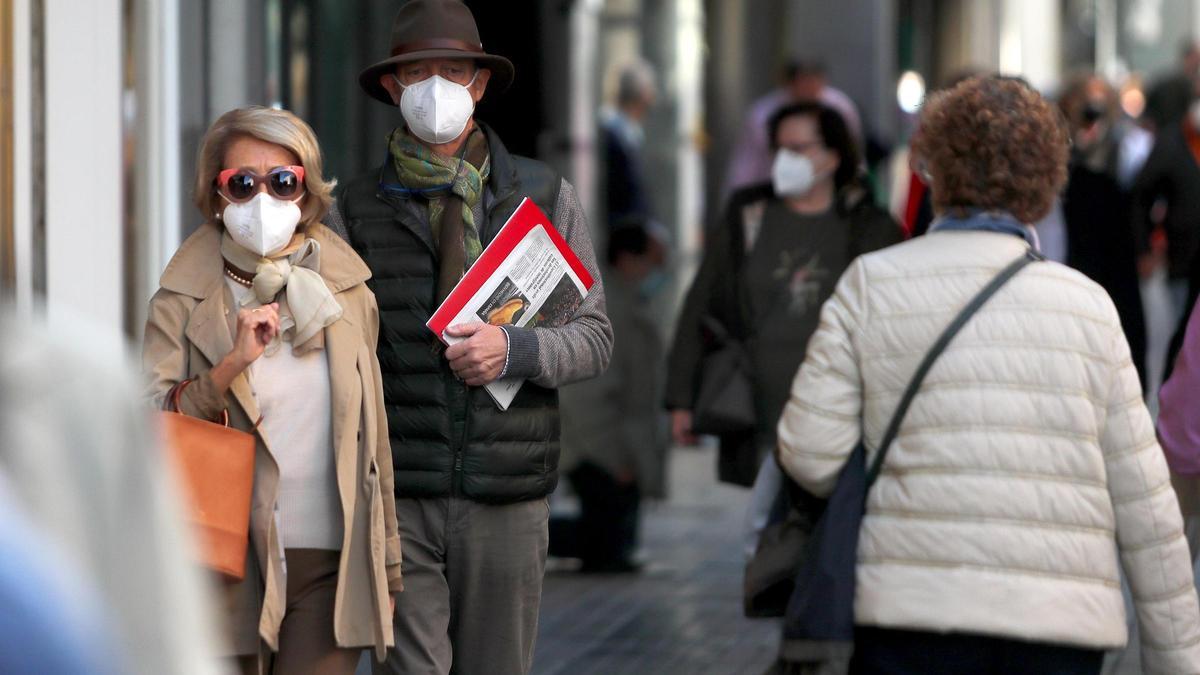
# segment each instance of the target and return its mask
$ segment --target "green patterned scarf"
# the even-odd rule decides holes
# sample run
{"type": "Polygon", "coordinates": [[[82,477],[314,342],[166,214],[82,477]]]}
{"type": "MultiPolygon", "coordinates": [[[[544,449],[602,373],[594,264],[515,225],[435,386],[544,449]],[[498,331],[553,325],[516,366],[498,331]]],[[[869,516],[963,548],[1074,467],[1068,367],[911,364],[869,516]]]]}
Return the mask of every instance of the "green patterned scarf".
{"type": "MultiPolygon", "coordinates": [[[[483,188],[490,175],[490,156],[485,135],[477,128],[471,132],[465,142],[463,158],[442,156],[433,152],[401,128],[397,128],[389,137],[389,145],[399,180],[407,188],[421,191],[428,201],[428,215],[434,241],[439,243],[439,249],[443,248],[443,227],[449,223],[452,228],[458,225],[455,216],[461,218],[462,231],[463,267],[457,270],[442,270],[457,281],[482,253],[482,247],[479,232],[474,220],[473,209],[482,198],[483,188]],[[447,213],[447,207],[456,202],[457,209],[447,213]]],[[[458,256],[449,251],[438,250],[442,257],[457,262],[458,256]]],[[[448,293],[449,288],[439,288],[439,298],[444,298],[443,292],[448,293]]],[[[456,241],[458,233],[451,233],[450,238],[456,241]]]]}

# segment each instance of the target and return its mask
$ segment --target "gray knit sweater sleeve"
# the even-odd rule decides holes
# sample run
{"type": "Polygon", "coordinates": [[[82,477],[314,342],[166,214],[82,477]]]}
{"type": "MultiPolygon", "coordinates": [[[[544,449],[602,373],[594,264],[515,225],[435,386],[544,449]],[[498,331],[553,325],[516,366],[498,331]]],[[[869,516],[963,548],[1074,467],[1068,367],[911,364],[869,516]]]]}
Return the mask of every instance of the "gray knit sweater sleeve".
{"type": "Polygon", "coordinates": [[[505,327],[509,337],[509,358],[505,376],[527,378],[539,386],[554,388],[600,375],[607,368],[613,344],[612,328],[606,313],[605,295],[588,226],[573,186],[563,179],[551,221],[596,282],[573,316],[561,326],[529,328],[505,327]]]}

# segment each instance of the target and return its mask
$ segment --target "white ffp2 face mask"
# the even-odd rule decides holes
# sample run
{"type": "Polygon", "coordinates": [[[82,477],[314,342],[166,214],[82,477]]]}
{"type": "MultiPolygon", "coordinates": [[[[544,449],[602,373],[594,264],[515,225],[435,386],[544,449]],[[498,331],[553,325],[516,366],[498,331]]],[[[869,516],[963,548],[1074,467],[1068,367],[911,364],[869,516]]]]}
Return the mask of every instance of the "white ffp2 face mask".
{"type": "Polygon", "coordinates": [[[301,211],[296,201],[284,201],[271,196],[264,192],[260,192],[252,199],[243,203],[228,203],[222,216],[226,229],[234,241],[243,247],[263,257],[267,257],[285,248],[292,239],[301,217],[301,211]]]}
{"type": "Polygon", "coordinates": [[[399,107],[410,131],[418,138],[430,144],[442,144],[455,140],[465,129],[474,111],[475,102],[468,88],[474,82],[475,76],[466,86],[455,83],[436,74],[424,80],[403,88],[399,107]]]}
{"type": "Polygon", "coordinates": [[[819,178],[810,159],[804,155],[782,147],[777,151],[772,168],[772,183],[776,195],[782,197],[799,197],[808,193],[819,178]]]}

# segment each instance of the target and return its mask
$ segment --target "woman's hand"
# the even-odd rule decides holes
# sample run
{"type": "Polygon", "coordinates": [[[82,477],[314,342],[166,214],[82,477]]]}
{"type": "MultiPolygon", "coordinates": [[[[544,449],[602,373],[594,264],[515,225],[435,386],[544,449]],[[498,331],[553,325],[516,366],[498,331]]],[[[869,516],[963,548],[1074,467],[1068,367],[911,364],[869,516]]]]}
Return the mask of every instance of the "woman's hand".
{"type": "Polygon", "coordinates": [[[261,356],[266,347],[279,331],[278,302],[253,309],[243,309],[238,312],[237,328],[232,355],[243,368],[247,367],[261,356]]]}
{"type": "Polygon", "coordinates": [[[274,303],[253,309],[244,308],[238,312],[236,333],[233,348],[212,371],[212,380],[221,394],[225,393],[235,378],[264,353],[266,347],[279,332],[278,303],[274,303]]]}
{"type": "Polygon", "coordinates": [[[693,416],[690,410],[676,409],[671,411],[671,422],[672,436],[674,441],[677,445],[688,446],[695,446],[698,442],[697,436],[692,431],[693,416]]]}

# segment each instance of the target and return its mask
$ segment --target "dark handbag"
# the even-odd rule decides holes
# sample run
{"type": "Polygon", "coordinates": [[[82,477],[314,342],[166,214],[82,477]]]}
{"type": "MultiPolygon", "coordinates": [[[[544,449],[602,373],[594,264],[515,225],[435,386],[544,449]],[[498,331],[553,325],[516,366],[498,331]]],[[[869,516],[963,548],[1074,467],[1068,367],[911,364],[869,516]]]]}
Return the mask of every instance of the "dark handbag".
{"type": "MultiPolygon", "coordinates": [[[[745,617],[754,618],[783,617],[795,585],[796,570],[806,551],[816,523],[818,513],[816,509],[794,504],[785,485],[779,492],[768,524],[761,532],[754,554],[746,564],[743,581],[743,609],[745,617]]],[[[817,501],[810,496],[808,501],[817,501]]],[[[801,490],[793,484],[795,491],[801,490]]]]}
{"type": "Polygon", "coordinates": [[[699,384],[693,412],[692,429],[695,433],[717,435],[735,434],[752,430],[756,423],[750,358],[743,342],[732,337],[722,324],[711,317],[702,318],[702,325],[717,345],[716,349],[704,357],[700,365],[699,384]]]}
{"type": "Polygon", "coordinates": [[[794,592],[788,604],[784,627],[784,637],[788,640],[821,640],[844,641],[852,640],[854,631],[854,609],[858,540],[869,490],[879,475],[886,454],[924,378],[949,343],[974,314],[1006,283],[1030,262],[1041,259],[1041,255],[1030,249],[1026,254],[1006,267],[965,306],[929,350],[912,377],[890,422],[877,453],[869,468],[866,464],[867,451],[861,440],[849,458],[839,477],[811,539],[811,546],[797,573],[794,592]]]}

